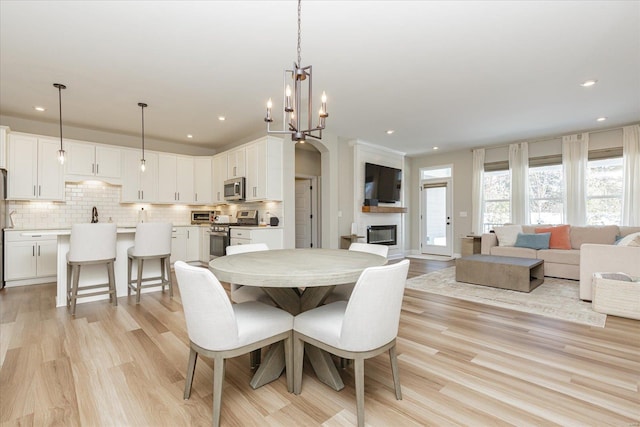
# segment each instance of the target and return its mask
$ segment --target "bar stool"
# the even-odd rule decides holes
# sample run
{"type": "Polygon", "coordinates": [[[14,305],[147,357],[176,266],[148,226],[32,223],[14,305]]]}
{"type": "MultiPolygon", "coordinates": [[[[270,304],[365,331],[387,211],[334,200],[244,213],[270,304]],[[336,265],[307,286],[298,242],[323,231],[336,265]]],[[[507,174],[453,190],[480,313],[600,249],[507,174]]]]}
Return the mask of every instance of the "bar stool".
{"type": "Polygon", "coordinates": [[[67,306],[71,309],[71,314],[75,316],[75,311],[77,299],[96,295],[109,294],[109,301],[117,307],[117,299],[114,266],[116,255],[116,239],[117,233],[115,224],[97,224],[87,223],[85,224],[73,224],[70,237],[70,248],[66,256],[67,262],[67,306]],[[108,278],[108,283],[79,286],[79,279],[82,266],[100,264],[106,265],[108,278]],[[98,288],[106,288],[99,291],[80,293],[78,292],[98,288]]]}
{"type": "Polygon", "coordinates": [[[170,268],[171,241],[172,239],[172,223],[139,223],[136,227],[134,246],[127,249],[128,263],[128,270],[127,283],[128,295],[131,295],[132,290],[136,292],[136,303],[139,304],[141,291],[144,288],[162,286],[163,293],[166,285],[168,285],[170,297],[173,298],[173,291],[170,268]],[[160,276],[143,278],[143,268],[145,260],[152,260],[155,259],[160,259],[160,276]],[[137,278],[132,279],[132,267],[134,259],[137,263],[137,278]],[[143,285],[144,282],[149,282],[153,281],[157,283],[143,285]]]}

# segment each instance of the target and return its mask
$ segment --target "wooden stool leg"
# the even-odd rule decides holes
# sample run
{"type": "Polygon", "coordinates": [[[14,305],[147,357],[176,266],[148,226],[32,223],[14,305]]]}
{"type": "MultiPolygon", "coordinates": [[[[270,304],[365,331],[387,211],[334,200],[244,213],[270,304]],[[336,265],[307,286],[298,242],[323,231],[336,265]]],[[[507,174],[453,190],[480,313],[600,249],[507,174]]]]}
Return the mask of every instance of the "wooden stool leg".
{"type": "Polygon", "coordinates": [[[66,293],[66,297],[67,307],[71,306],[70,305],[71,289],[71,283],[72,283],[71,279],[72,269],[71,265],[67,262],[67,274],[66,293]]]}
{"type": "Polygon", "coordinates": [[[170,258],[166,256],[165,260],[166,272],[168,283],[170,295],[170,298],[173,298],[173,284],[172,280],[170,262],[170,258]]]}
{"type": "Polygon", "coordinates": [[[110,302],[112,302],[114,306],[117,306],[117,294],[115,278],[114,265],[114,261],[110,261],[107,266],[108,271],[108,275],[110,295],[110,302]]]}
{"type": "Polygon", "coordinates": [[[144,261],[142,258],[138,258],[138,262],[137,265],[138,269],[137,274],[137,289],[136,300],[136,304],[140,304],[140,297],[142,286],[142,273],[144,261]]]}
{"type": "Polygon", "coordinates": [[[130,296],[131,294],[131,286],[132,280],[131,282],[132,270],[132,258],[130,257],[128,257],[128,266],[127,285],[127,295],[130,296]]]}
{"type": "Polygon", "coordinates": [[[163,294],[165,291],[166,280],[165,275],[166,270],[165,267],[165,258],[160,258],[160,280],[163,294]]]}
{"type": "Polygon", "coordinates": [[[72,288],[71,305],[71,313],[74,317],[75,315],[76,303],[78,295],[78,290],[79,278],[81,269],[81,265],[74,265],[72,269],[72,274],[74,275],[73,280],[72,288]]]}

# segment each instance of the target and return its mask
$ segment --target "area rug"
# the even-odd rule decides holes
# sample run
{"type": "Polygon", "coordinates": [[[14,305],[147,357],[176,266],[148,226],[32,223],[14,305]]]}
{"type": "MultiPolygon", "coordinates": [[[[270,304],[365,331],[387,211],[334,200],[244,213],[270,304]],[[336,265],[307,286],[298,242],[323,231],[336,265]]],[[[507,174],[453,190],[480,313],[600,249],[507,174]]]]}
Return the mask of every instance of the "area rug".
{"type": "Polygon", "coordinates": [[[592,310],[590,303],[579,300],[579,282],[570,280],[545,277],[544,283],[529,293],[463,283],[455,281],[455,267],[451,267],[409,279],[406,283],[406,287],[436,294],[503,308],[540,315],[553,318],[591,326],[604,327],[606,320],[606,315],[592,310]]]}

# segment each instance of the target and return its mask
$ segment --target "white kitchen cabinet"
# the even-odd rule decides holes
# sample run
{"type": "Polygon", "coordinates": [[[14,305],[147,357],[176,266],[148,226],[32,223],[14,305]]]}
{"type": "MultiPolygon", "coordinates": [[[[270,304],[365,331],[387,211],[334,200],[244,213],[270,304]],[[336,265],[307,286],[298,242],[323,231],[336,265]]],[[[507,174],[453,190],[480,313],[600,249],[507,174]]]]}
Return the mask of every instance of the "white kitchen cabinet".
{"type": "Polygon", "coordinates": [[[246,168],[246,147],[240,147],[227,152],[227,179],[239,177],[245,177],[246,168]]]}
{"type": "Polygon", "coordinates": [[[162,203],[193,203],[194,199],[194,163],[192,157],[161,153],[158,158],[159,178],[158,201],[162,203]]]}
{"type": "Polygon", "coordinates": [[[65,144],[65,149],[67,153],[67,158],[65,162],[66,168],[66,178],[68,181],[89,179],[96,178],[103,179],[110,182],[119,183],[122,177],[121,158],[121,150],[117,148],[113,147],[73,141],[70,141],[65,144]]]}
{"type": "Polygon", "coordinates": [[[7,126],[0,126],[0,169],[6,169],[7,165],[6,155],[7,153],[7,140],[9,129],[7,126]]]}
{"type": "Polygon", "coordinates": [[[267,227],[233,227],[232,225],[230,233],[230,245],[261,243],[265,243],[271,249],[283,249],[283,228],[267,227]]]}
{"type": "Polygon", "coordinates": [[[28,236],[22,236],[23,231],[15,231],[5,230],[5,252],[4,257],[5,279],[8,287],[22,285],[42,283],[51,281],[53,276],[57,274],[57,240],[56,236],[42,236],[38,235],[28,236]]]}
{"type": "Polygon", "coordinates": [[[186,227],[187,232],[186,245],[186,256],[188,261],[195,261],[200,259],[200,227],[194,226],[192,227],[186,227]]]}
{"type": "Polygon", "coordinates": [[[222,153],[213,157],[213,202],[214,204],[225,203],[224,192],[224,182],[227,178],[227,157],[226,153],[222,153]]]}
{"type": "Polygon", "coordinates": [[[145,152],[145,164],[146,168],[143,173],[140,169],[141,152],[138,150],[122,150],[123,182],[122,180],[121,202],[140,202],[153,203],[157,201],[158,195],[158,154],[154,152],[145,152]]]}
{"type": "Polygon", "coordinates": [[[8,200],[41,200],[64,201],[64,167],[58,161],[59,142],[51,138],[47,138],[26,134],[13,133],[9,135],[8,146],[8,200]]]}
{"type": "Polygon", "coordinates": [[[200,239],[200,249],[199,260],[204,263],[208,263],[210,260],[210,227],[206,226],[201,226],[203,227],[199,227],[200,239]]]}
{"type": "Polygon", "coordinates": [[[283,197],[283,177],[282,164],[283,154],[282,139],[271,137],[264,137],[246,147],[246,201],[262,201],[266,200],[275,201],[280,201],[283,197]]]}
{"type": "Polygon", "coordinates": [[[212,157],[196,157],[193,159],[194,169],[194,202],[197,204],[211,204],[213,200],[212,161],[212,157]]]}
{"type": "Polygon", "coordinates": [[[187,261],[186,246],[186,241],[187,235],[185,227],[174,227],[172,234],[171,253],[170,259],[171,265],[177,261],[187,261]]]}
{"type": "Polygon", "coordinates": [[[177,226],[173,228],[171,250],[171,255],[170,262],[173,263],[176,261],[197,261],[200,257],[200,238],[199,227],[195,226],[177,226]]]}

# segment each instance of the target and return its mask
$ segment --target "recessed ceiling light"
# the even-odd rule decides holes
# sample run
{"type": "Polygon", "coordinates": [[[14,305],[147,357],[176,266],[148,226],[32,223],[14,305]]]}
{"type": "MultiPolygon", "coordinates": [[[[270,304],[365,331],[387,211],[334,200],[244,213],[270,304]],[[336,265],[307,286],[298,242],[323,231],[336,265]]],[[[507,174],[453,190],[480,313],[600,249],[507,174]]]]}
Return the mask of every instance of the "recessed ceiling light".
{"type": "Polygon", "coordinates": [[[608,117],[600,117],[596,119],[598,122],[602,122],[608,119],[606,118],[608,117]]]}
{"type": "Polygon", "coordinates": [[[191,134],[187,134],[187,138],[191,139],[192,137],[193,139],[193,135],[191,134]]]}
{"type": "Polygon", "coordinates": [[[433,150],[437,150],[440,148],[436,146],[435,147],[434,145],[433,150]]]}
{"type": "Polygon", "coordinates": [[[580,84],[581,86],[586,87],[590,87],[596,84],[597,82],[597,80],[593,79],[591,80],[587,80],[580,84]]]}
{"type": "Polygon", "coordinates": [[[218,116],[218,120],[221,121],[225,121],[226,119],[226,117],[224,116],[218,116]]]}
{"type": "Polygon", "coordinates": [[[390,129],[386,131],[386,134],[390,135],[394,133],[395,131],[391,129],[390,129]]]}
{"type": "Polygon", "coordinates": [[[42,112],[46,111],[46,108],[41,106],[34,106],[33,108],[37,111],[42,112]]]}

